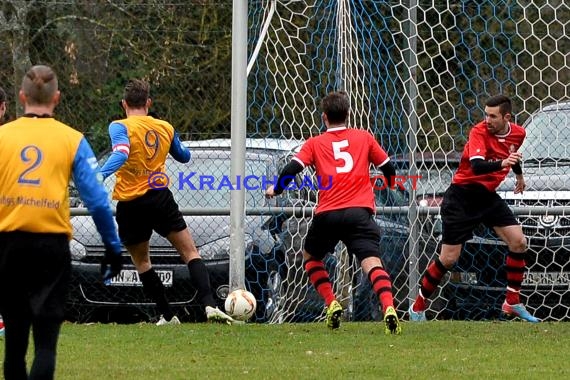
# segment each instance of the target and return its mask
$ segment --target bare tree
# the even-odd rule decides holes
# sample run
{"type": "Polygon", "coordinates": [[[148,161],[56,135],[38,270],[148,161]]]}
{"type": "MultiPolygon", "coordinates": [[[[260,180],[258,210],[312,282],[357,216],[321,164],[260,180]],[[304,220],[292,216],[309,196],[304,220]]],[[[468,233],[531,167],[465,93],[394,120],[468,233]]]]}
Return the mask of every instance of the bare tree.
{"type": "Polygon", "coordinates": [[[155,111],[172,121],[181,132],[194,135],[199,134],[208,137],[229,133],[231,14],[231,5],[213,1],[194,1],[175,3],[151,0],[121,1],[102,0],[98,1],[38,1],[6,0],[0,6],[0,83],[16,96],[19,81],[27,68],[33,64],[44,63],[54,67],[59,76],[63,99],[57,110],[60,118],[91,136],[101,148],[107,144],[106,127],[109,120],[118,116],[123,112],[117,105],[124,84],[128,78],[137,77],[149,80],[152,85],[155,111]],[[6,62],[8,51],[12,56],[6,62]]]}

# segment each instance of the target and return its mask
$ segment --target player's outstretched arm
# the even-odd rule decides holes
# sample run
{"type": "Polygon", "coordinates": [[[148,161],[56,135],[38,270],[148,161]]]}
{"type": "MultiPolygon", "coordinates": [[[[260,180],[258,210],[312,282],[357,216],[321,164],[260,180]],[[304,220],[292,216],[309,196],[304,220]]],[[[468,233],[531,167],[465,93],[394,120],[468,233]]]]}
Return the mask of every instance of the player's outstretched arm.
{"type": "Polygon", "coordinates": [[[298,160],[293,159],[283,168],[277,180],[277,183],[268,187],[265,194],[267,198],[271,198],[282,193],[285,189],[298,173],[300,173],[304,168],[302,164],[298,160]]]}
{"type": "Polygon", "coordinates": [[[169,152],[174,159],[182,163],[186,163],[190,161],[191,157],[191,153],[189,148],[183,145],[181,141],[177,132],[175,132],[170,147],[169,152]]]}
{"type": "Polygon", "coordinates": [[[112,147],[112,153],[103,166],[100,171],[104,179],[116,172],[127,160],[130,152],[130,142],[127,129],[124,125],[113,121],[109,126],[109,131],[112,147]]]}
{"type": "Polygon", "coordinates": [[[99,172],[97,161],[87,140],[83,138],[80,143],[74,159],[72,171],[73,176],[73,180],[78,190],[81,199],[89,211],[95,223],[97,229],[101,237],[106,249],[106,253],[103,259],[101,269],[104,281],[108,280],[120,272],[122,266],[121,257],[121,245],[114,222],[112,211],[109,201],[107,192],[102,184],[102,176],[99,172]]]}
{"type": "Polygon", "coordinates": [[[392,161],[387,161],[381,166],[380,167],[381,172],[382,171],[383,175],[386,180],[389,189],[393,188],[392,187],[394,182],[394,178],[396,174],[396,171],[394,165],[390,162],[392,161]]]}

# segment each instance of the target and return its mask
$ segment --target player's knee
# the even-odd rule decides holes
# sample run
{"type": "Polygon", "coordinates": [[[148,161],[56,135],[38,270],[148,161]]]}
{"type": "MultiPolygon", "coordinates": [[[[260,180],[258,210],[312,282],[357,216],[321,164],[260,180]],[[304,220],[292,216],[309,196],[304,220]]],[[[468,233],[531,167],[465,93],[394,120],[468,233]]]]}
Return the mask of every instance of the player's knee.
{"type": "Polygon", "coordinates": [[[191,261],[197,259],[202,259],[201,255],[200,255],[198,250],[194,247],[189,247],[191,248],[180,250],[178,251],[181,258],[185,264],[187,264],[191,261]]]}
{"type": "Polygon", "coordinates": [[[363,258],[357,257],[360,261],[360,264],[365,274],[368,274],[371,270],[372,269],[378,267],[384,269],[384,267],[382,261],[379,257],[370,255],[363,258]]]}
{"type": "Polygon", "coordinates": [[[445,256],[441,256],[440,254],[439,259],[440,263],[447,269],[449,270],[450,269],[455,265],[458,260],[458,258],[457,257],[445,256]]]}
{"type": "Polygon", "coordinates": [[[306,262],[310,260],[314,260],[317,259],[310,254],[310,253],[305,250],[303,250],[303,254],[302,252],[304,262],[306,262]]]}
{"type": "Polygon", "coordinates": [[[513,252],[519,252],[521,253],[526,251],[527,249],[527,241],[525,236],[524,235],[515,239],[509,243],[509,250],[513,252]]]}
{"type": "Polygon", "coordinates": [[[452,268],[458,260],[462,249],[461,245],[443,245],[441,253],[439,256],[439,260],[444,267],[448,269],[452,268]]]}

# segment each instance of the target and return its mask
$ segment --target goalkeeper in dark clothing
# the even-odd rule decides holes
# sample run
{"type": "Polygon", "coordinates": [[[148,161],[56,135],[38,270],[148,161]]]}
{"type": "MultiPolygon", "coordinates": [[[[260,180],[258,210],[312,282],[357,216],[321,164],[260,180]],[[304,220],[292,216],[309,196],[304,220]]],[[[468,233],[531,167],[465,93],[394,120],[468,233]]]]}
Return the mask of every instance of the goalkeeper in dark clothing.
{"type": "Polygon", "coordinates": [[[101,183],[102,178],[91,148],[81,133],[54,119],[53,112],[60,99],[56,75],[48,66],[34,66],[26,73],[21,86],[19,97],[24,106],[25,115],[0,127],[0,157],[3,167],[0,173],[0,287],[0,310],[5,322],[4,376],[6,380],[28,378],[26,359],[30,328],[33,332],[35,354],[29,375],[30,379],[52,379],[55,371],[57,341],[64,316],[64,308],[70,279],[71,261],[69,243],[72,233],[70,219],[68,186],[72,176],[82,199],[92,216],[107,250],[102,263],[103,280],[107,280],[121,271],[121,246],[115,227],[107,193],[101,183]]]}
{"type": "Polygon", "coordinates": [[[515,316],[527,321],[535,323],[540,321],[530,314],[520,300],[520,292],[525,270],[526,239],[519,224],[505,201],[496,193],[496,189],[512,168],[516,176],[515,193],[522,193],[525,188],[525,183],[520,162],[522,155],[518,151],[526,136],[525,130],[520,126],[510,121],[512,114],[511,100],[502,94],[488,98],[485,107],[485,120],[474,126],[470,133],[461,158],[460,165],[452,180],[450,187],[446,190],[441,207],[443,229],[441,253],[428,267],[420,282],[419,294],[409,309],[410,321],[425,321],[426,300],[434,293],[445,274],[458,260],[464,243],[472,237],[473,229],[482,223],[493,229],[508,246],[505,269],[507,278],[506,298],[501,308],[505,314],[515,316]]]}

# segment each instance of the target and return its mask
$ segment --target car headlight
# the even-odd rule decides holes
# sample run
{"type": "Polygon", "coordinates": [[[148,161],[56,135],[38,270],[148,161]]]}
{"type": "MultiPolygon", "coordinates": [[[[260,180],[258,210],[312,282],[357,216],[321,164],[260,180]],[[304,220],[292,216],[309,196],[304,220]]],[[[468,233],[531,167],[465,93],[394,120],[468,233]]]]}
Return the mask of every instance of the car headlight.
{"type": "Polygon", "coordinates": [[[70,248],[71,256],[72,260],[77,261],[79,261],[86,257],[87,253],[85,246],[74,239],[72,239],[69,244],[70,248]]]}

